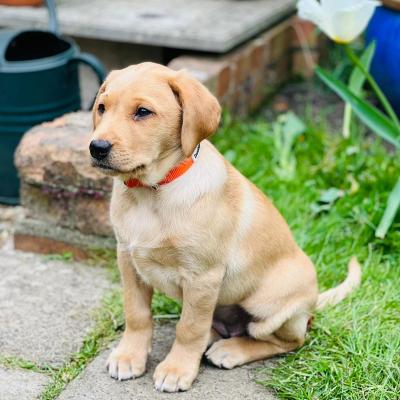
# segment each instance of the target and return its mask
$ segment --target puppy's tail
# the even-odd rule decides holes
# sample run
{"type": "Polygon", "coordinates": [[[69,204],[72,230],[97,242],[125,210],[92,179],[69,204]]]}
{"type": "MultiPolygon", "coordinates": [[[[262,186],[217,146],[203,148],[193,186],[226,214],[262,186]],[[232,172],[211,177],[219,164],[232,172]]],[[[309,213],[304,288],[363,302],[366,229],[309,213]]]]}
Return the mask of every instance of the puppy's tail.
{"type": "Polygon", "coordinates": [[[356,257],[352,257],[348,265],[348,274],[346,278],[342,283],[335,287],[319,294],[316,307],[317,310],[320,310],[329,305],[335,305],[340,302],[357,287],[359,286],[361,279],[361,267],[356,257]]]}

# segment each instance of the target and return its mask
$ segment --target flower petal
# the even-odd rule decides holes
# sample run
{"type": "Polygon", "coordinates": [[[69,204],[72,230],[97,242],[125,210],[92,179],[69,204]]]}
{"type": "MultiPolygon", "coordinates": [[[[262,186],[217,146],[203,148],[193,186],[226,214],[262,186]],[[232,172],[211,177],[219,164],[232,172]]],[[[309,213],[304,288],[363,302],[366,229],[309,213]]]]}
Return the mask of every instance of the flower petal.
{"type": "Polygon", "coordinates": [[[298,13],[299,17],[303,19],[312,21],[313,22],[317,25],[321,24],[320,23],[323,18],[323,12],[321,6],[319,2],[315,0],[300,0],[297,5],[298,13]]]}
{"type": "Polygon", "coordinates": [[[315,0],[300,0],[297,5],[298,10],[298,14],[300,18],[311,21],[315,24],[331,38],[333,32],[330,28],[328,17],[324,11],[323,11],[321,6],[319,2],[315,0]]]}
{"type": "MultiPolygon", "coordinates": [[[[358,3],[360,3],[360,0],[321,0],[321,6],[324,11],[329,14],[334,13],[340,10],[353,6],[358,3]]],[[[363,0],[361,0],[362,3],[363,0]]]]}
{"type": "Polygon", "coordinates": [[[358,5],[347,8],[337,11],[332,15],[330,28],[333,35],[333,40],[343,43],[347,43],[352,41],[363,32],[372,16],[376,7],[381,4],[379,2],[372,0],[366,0],[358,2],[358,5]]]}
{"type": "MultiPolygon", "coordinates": [[[[327,13],[334,13],[338,11],[342,11],[346,9],[351,9],[354,7],[361,7],[365,5],[366,4],[371,2],[371,0],[325,0],[320,0],[322,9],[327,13]]],[[[376,2],[380,4],[380,2],[376,1],[376,2]]],[[[375,2],[375,0],[372,0],[373,1],[375,2]]]]}

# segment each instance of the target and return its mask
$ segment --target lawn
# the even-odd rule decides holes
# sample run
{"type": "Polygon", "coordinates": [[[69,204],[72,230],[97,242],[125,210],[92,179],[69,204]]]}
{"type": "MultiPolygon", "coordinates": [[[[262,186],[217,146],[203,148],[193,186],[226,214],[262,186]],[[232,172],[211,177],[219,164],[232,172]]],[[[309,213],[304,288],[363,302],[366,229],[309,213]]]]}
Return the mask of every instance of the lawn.
{"type": "Polygon", "coordinates": [[[400,276],[399,270],[400,250],[399,218],[396,220],[385,240],[379,240],[374,237],[374,230],[383,212],[388,195],[398,177],[400,162],[375,135],[366,137],[360,133],[347,140],[329,131],[329,127],[321,123],[317,125],[314,121],[306,121],[307,130],[295,143],[294,150],[297,166],[292,179],[282,180],[276,176],[276,164],[279,157],[276,153],[271,125],[256,119],[251,122],[243,123],[228,121],[214,139],[216,145],[234,165],[270,197],[287,220],[299,244],[310,256],[316,265],[321,290],[331,287],[344,279],[349,258],[354,253],[363,265],[362,285],[357,291],[339,305],[324,310],[317,314],[305,346],[299,351],[279,358],[275,369],[265,371],[265,379],[260,383],[273,390],[281,399],[398,399],[400,391],[400,276]],[[321,195],[340,193],[342,197],[335,196],[325,204],[320,203],[321,195]]]}

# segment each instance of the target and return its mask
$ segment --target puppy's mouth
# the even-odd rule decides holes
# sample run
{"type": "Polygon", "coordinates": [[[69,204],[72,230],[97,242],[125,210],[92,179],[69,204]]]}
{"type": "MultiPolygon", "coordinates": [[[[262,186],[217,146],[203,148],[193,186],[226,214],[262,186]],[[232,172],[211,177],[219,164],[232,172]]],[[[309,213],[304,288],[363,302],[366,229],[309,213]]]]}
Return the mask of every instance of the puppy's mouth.
{"type": "Polygon", "coordinates": [[[91,161],[91,166],[95,168],[101,169],[102,171],[103,172],[107,174],[117,174],[122,172],[113,167],[107,163],[105,162],[93,159],[91,161]]]}
{"type": "Polygon", "coordinates": [[[115,175],[122,174],[134,174],[139,172],[145,169],[146,165],[144,164],[140,164],[132,169],[127,170],[123,170],[115,167],[106,162],[97,160],[96,159],[92,159],[91,163],[92,167],[101,169],[105,174],[115,175]]]}
{"type": "Polygon", "coordinates": [[[112,170],[117,171],[117,170],[109,165],[102,162],[96,161],[92,161],[92,167],[94,167],[107,170],[112,170]]]}

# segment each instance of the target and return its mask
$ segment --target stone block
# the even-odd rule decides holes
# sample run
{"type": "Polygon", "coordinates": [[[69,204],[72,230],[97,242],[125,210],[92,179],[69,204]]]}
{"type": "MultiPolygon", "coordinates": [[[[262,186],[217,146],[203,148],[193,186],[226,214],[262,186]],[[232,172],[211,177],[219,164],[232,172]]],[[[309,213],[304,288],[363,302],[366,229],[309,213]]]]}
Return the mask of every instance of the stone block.
{"type": "Polygon", "coordinates": [[[110,191],[112,184],[111,178],[106,177],[95,169],[91,167],[88,149],[92,127],[91,112],[77,112],[68,114],[51,122],[44,123],[33,128],[26,133],[19,145],[15,155],[15,163],[22,181],[30,184],[75,190],[80,187],[84,190],[93,190],[93,195],[98,191],[106,193],[110,191]]]}
{"type": "Polygon", "coordinates": [[[103,236],[113,236],[113,231],[109,219],[109,199],[110,195],[101,191],[84,190],[82,187],[74,188],[71,187],[67,188],[51,186],[44,186],[28,184],[22,181],[21,186],[21,199],[22,203],[28,210],[28,215],[40,220],[62,227],[71,229],[75,229],[84,234],[103,236]]]}
{"type": "MultiPolygon", "coordinates": [[[[21,203],[27,211],[28,217],[52,226],[78,232],[84,235],[104,237],[113,237],[113,232],[109,219],[109,202],[112,185],[112,180],[91,167],[88,146],[90,140],[91,124],[91,116],[89,112],[79,112],[66,115],[49,123],[45,123],[33,128],[25,134],[18,147],[15,157],[15,161],[21,180],[21,203]]],[[[21,246],[21,237],[15,242],[21,249],[27,246],[21,246]]],[[[42,241],[39,247],[43,248],[47,241],[42,241]]],[[[51,240],[51,234],[44,237],[51,240]]]]}

